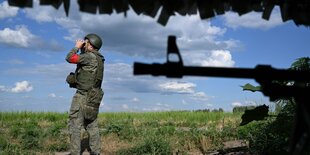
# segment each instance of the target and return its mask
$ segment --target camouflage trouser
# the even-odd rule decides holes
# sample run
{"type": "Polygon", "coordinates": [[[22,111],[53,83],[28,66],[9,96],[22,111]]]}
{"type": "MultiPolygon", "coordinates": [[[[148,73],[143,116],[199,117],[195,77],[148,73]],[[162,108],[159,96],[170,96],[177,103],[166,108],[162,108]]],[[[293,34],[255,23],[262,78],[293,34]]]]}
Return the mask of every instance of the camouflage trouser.
{"type": "Polygon", "coordinates": [[[86,93],[82,93],[78,91],[77,91],[73,98],[70,110],[69,119],[69,126],[70,142],[71,155],[80,155],[81,153],[81,131],[83,128],[88,132],[89,140],[89,145],[91,150],[91,154],[100,154],[100,141],[99,130],[96,118],[94,121],[85,120],[81,111],[81,109],[80,105],[85,104],[86,100],[86,95],[83,95],[86,93]]]}

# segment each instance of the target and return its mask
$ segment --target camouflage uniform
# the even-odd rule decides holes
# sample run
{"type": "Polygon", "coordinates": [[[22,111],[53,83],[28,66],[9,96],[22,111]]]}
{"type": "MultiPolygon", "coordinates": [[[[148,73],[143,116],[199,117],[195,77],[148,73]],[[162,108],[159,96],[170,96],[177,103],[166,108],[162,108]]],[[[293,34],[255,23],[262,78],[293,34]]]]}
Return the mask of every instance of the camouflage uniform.
{"type": "MultiPolygon", "coordinates": [[[[96,79],[96,71],[98,67],[98,59],[95,57],[100,56],[104,60],[102,55],[97,51],[95,50],[91,52],[86,52],[79,55],[77,54],[78,48],[73,48],[67,55],[66,59],[69,63],[77,63],[77,68],[75,72],[76,77],[77,81],[77,85],[76,86],[77,90],[72,100],[69,116],[69,127],[70,139],[71,143],[70,146],[72,155],[77,155],[81,154],[81,131],[83,128],[88,132],[89,140],[89,145],[91,150],[91,154],[100,154],[100,139],[99,130],[97,122],[97,118],[92,120],[85,119],[85,116],[83,115],[82,108],[86,103],[87,92],[90,88],[94,86],[96,79]],[[72,57],[78,57],[78,61],[73,62],[72,57]]],[[[100,86],[101,88],[101,81],[100,86]]],[[[103,70],[102,73],[103,75],[103,70]]]]}

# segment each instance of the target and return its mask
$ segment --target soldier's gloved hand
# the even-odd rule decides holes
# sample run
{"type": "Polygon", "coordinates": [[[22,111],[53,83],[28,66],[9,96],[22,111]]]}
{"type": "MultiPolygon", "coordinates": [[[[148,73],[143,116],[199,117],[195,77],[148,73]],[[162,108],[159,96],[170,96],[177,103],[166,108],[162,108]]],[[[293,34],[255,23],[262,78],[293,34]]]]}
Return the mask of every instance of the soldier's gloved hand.
{"type": "Polygon", "coordinates": [[[76,39],[76,43],[75,47],[79,49],[83,48],[85,42],[83,41],[85,40],[78,39],[77,41],[76,39]]]}

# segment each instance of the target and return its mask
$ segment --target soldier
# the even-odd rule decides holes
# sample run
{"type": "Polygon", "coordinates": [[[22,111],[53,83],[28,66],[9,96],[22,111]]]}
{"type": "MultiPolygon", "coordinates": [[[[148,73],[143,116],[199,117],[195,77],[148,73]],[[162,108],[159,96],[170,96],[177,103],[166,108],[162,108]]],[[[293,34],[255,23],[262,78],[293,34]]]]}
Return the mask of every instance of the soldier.
{"type": "Polygon", "coordinates": [[[99,109],[100,103],[103,97],[103,92],[101,88],[101,85],[103,77],[104,62],[104,58],[98,50],[102,47],[102,40],[98,35],[94,34],[89,34],[85,36],[84,40],[77,40],[74,48],[68,53],[66,57],[66,61],[73,64],[77,64],[77,69],[76,67],[75,73],[70,73],[67,78],[67,82],[69,83],[70,87],[76,88],[77,90],[72,100],[69,116],[70,149],[71,155],[81,155],[81,129],[84,128],[88,132],[89,138],[90,154],[95,155],[100,154],[100,141],[99,130],[97,122],[97,117],[99,109]],[[77,54],[80,49],[81,53],[77,54]]]}

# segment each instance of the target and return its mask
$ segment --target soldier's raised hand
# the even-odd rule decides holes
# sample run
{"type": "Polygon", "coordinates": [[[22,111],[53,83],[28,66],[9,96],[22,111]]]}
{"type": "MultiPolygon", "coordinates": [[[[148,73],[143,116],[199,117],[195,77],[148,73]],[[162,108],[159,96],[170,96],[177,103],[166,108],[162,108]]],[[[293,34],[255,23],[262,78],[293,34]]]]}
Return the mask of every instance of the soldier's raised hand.
{"type": "Polygon", "coordinates": [[[83,41],[85,40],[79,39],[75,41],[77,42],[76,43],[75,47],[79,49],[81,49],[84,45],[82,44],[86,43],[83,41]]]}

